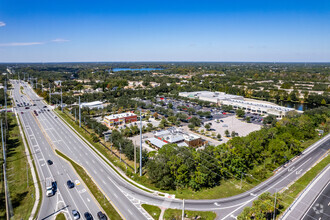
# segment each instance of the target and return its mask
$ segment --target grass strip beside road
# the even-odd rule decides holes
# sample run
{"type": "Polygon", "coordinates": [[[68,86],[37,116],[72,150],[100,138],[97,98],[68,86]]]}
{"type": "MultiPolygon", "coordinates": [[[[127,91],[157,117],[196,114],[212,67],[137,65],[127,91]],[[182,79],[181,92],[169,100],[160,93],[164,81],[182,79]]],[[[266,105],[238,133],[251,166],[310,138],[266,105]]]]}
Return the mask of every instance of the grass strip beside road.
{"type": "Polygon", "coordinates": [[[63,213],[59,213],[56,217],[55,220],[66,220],[66,218],[64,214],[63,213]]]}
{"type": "Polygon", "coordinates": [[[114,220],[118,220],[122,219],[120,215],[118,214],[116,210],[107,199],[104,199],[104,195],[83,168],[58,150],[55,150],[57,154],[69,162],[70,162],[72,166],[83,181],[93,195],[104,210],[110,219],[114,220]]]}
{"type": "Polygon", "coordinates": [[[34,219],[38,219],[37,218],[41,205],[43,196],[42,195],[41,181],[40,180],[36,166],[33,158],[29,144],[29,142],[27,140],[25,132],[23,128],[23,125],[19,117],[18,117],[20,125],[21,125],[22,130],[24,137],[26,145],[27,143],[29,153],[32,161],[33,167],[34,170],[36,175],[38,187],[39,189],[39,196],[40,196],[38,204],[34,217],[34,219]]]}
{"type": "MultiPolygon", "coordinates": [[[[8,113],[7,116],[9,131],[8,137],[6,145],[7,167],[7,177],[9,192],[14,214],[13,219],[29,219],[35,200],[35,191],[33,179],[31,173],[30,168],[28,164],[22,137],[21,137],[16,119],[13,113],[8,113]]],[[[5,219],[6,213],[5,206],[1,205],[0,214],[0,219],[5,219]]],[[[1,188],[1,198],[3,192],[3,201],[1,200],[1,204],[5,205],[4,196],[4,192],[1,188]]],[[[1,174],[3,177],[2,165],[1,167],[1,174]]]]}
{"type": "Polygon", "coordinates": [[[156,220],[158,220],[161,213],[161,209],[159,207],[147,204],[143,204],[141,205],[150,215],[151,216],[156,220]]]}
{"type": "Polygon", "coordinates": [[[330,155],[326,157],[317,164],[307,172],[293,184],[289,187],[289,189],[284,191],[282,194],[282,199],[284,202],[283,204],[284,208],[282,209],[282,213],[284,213],[286,209],[290,206],[297,197],[307,186],[329,163],[330,165],[330,155]]]}
{"type": "MultiPolygon", "coordinates": [[[[216,217],[216,213],[209,211],[193,211],[185,210],[185,219],[194,220],[192,219],[205,220],[214,220],[216,217]]],[[[182,210],[174,209],[166,209],[164,215],[164,220],[181,220],[182,218],[182,210]]]]}

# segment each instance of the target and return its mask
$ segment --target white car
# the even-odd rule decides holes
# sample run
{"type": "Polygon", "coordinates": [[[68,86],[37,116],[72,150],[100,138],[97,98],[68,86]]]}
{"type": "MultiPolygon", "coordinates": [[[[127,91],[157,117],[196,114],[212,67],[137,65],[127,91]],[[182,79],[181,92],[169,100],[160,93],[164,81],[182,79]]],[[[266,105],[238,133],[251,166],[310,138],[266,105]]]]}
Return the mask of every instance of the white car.
{"type": "Polygon", "coordinates": [[[80,215],[78,211],[76,210],[72,210],[72,214],[74,218],[74,220],[80,219],[80,215]]]}

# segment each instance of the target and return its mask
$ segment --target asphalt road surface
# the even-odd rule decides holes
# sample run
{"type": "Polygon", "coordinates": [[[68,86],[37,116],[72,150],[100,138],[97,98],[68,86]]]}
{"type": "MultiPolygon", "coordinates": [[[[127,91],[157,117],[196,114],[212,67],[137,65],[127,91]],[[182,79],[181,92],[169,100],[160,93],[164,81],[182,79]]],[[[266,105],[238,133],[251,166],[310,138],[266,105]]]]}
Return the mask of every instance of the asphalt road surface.
{"type": "MultiPolygon", "coordinates": [[[[43,192],[42,197],[42,204],[38,215],[38,219],[55,219],[56,214],[63,212],[67,217],[67,219],[73,219],[72,214],[72,210],[75,209],[80,212],[81,215],[86,212],[90,212],[95,218],[100,208],[71,167],[67,162],[55,155],[48,140],[44,136],[36,120],[32,114],[33,110],[37,108],[31,105],[30,109],[25,109],[25,107],[16,107],[15,112],[17,111],[27,138],[37,169],[43,192]],[[52,180],[57,182],[57,189],[55,195],[51,197],[46,197],[45,186],[45,182],[46,178],[51,178],[52,180]],[[75,187],[71,189],[68,188],[67,183],[68,179],[75,183],[75,187]],[[53,160],[53,165],[48,165],[47,160],[53,160]]],[[[20,84],[14,84],[13,99],[19,101],[16,103],[31,103],[31,101],[27,99],[27,97],[19,93],[20,84]]]]}
{"type": "Polygon", "coordinates": [[[330,219],[330,182],[328,182],[326,186],[320,193],[315,201],[310,208],[306,214],[303,218],[305,220],[312,219],[323,220],[330,219]]]}
{"type": "Polygon", "coordinates": [[[305,189],[293,203],[283,215],[281,219],[283,220],[310,219],[330,219],[330,164],[305,188],[305,189]]]}
{"type": "MultiPolygon", "coordinates": [[[[59,118],[55,118],[55,114],[51,111],[45,113],[41,113],[37,118],[56,147],[68,156],[83,166],[89,173],[108,198],[112,201],[125,219],[144,219],[148,218],[138,204],[144,203],[169,208],[182,208],[182,200],[166,198],[142,190],[130,184],[124,180],[109,166],[84,142],[59,118]]],[[[234,218],[242,211],[245,206],[251,205],[252,201],[264,192],[268,191],[272,193],[278,192],[300,177],[307,170],[323,155],[330,149],[330,135],[329,135],[308,148],[304,153],[289,164],[277,171],[277,173],[267,180],[250,190],[236,196],[221,199],[205,200],[185,200],[185,209],[189,210],[214,211],[218,214],[218,219],[230,219],[234,218]]],[[[44,104],[35,93],[30,89],[27,94],[36,103],[40,109],[44,104]]]]}

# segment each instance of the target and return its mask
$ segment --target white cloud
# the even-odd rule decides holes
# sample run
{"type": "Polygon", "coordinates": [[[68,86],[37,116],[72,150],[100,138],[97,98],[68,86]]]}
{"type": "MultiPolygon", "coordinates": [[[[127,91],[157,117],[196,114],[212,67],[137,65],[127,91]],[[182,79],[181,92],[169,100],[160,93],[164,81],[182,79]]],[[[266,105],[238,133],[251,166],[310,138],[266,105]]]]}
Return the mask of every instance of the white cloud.
{"type": "Polygon", "coordinates": [[[0,23],[0,27],[2,27],[6,25],[6,23],[2,22],[1,20],[0,23]]]}
{"type": "Polygon", "coordinates": [[[44,44],[44,42],[15,42],[11,43],[4,43],[0,44],[0,47],[4,47],[19,46],[24,46],[39,45],[44,44]]]}
{"type": "Polygon", "coordinates": [[[58,38],[53,40],[51,41],[53,42],[68,42],[69,40],[58,38]]]}

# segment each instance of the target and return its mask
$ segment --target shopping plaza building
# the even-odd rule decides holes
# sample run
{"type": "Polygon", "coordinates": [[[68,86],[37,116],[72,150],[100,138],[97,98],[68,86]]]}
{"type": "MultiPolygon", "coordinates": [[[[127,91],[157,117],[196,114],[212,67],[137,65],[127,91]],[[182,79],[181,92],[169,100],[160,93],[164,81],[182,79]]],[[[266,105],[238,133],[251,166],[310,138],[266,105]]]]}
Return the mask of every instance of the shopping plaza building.
{"type": "Polygon", "coordinates": [[[284,117],[287,113],[291,111],[295,111],[295,109],[281,106],[277,105],[273,103],[251,99],[247,99],[242,96],[227,94],[223,92],[197,91],[199,92],[183,92],[179,93],[179,96],[202,100],[211,102],[216,103],[220,106],[223,105],[227,105],[231,106],[235,109],[242,109],[246,112],[268,115],[269,114],[274,115],[278,118],[284,117]]]}

